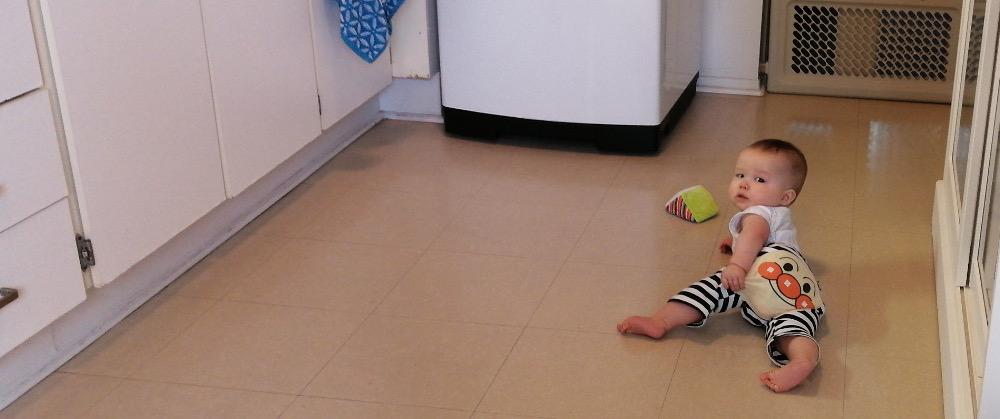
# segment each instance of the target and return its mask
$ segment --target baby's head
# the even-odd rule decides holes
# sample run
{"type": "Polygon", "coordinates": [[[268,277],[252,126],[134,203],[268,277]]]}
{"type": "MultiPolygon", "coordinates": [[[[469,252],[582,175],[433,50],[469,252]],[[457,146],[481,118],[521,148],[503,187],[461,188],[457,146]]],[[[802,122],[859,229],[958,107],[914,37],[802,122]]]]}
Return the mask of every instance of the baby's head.
{"type": "Polygon", "coordinates": [[[740,153],[736,165],[735,173],[729,188],[730,199],[741,211],[753,205],[777,206],[789,206],[795,201],[804,183],[807,172],[806,160],[802,152],[792,144],[779,139],[764,139],[751,144],[740,153]]]}

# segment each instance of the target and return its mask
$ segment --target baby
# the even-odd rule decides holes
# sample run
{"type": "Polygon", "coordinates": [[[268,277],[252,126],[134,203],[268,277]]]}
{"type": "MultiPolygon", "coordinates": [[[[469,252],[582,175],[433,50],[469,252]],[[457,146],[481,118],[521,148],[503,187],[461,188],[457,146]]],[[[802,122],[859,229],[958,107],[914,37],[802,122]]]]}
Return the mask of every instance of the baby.
{"type": "Polygon", "coordinates": [[[678,326],[700,327],[710,315],[741,307],[744,318],[753,325],[765,328],[768,355],[779,368],[759,375],[761,382],[775,392],[784,392],[797,386],[811,374],[818,362],[820,349],[814,335],[824,311],[818,284],[799,253],[796,229],[791,220],[789,207],[799,194],[807,173],[805,157],[795,146],[782,140],[766,139],[751,144],[739,154],[728,192],[731,203],[741,211],[729,221],[731,236],[720,243],[719,250],[732,254],[727,265],[718,272],[691,285],[673,297],[651,317],[631,316],[617,326],[619,333],[645,335],[657,339],[678,326]]]}

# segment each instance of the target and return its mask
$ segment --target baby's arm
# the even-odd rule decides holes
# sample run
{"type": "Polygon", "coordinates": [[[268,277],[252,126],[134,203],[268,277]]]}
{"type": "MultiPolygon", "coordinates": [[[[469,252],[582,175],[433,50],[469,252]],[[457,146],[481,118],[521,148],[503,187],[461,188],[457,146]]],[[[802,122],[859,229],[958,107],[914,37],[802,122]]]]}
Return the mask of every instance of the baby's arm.
{"type": "Polygon", "coordinates": [[[722,272],[722,286],[733,291],[738,291],[744,288],[744,283],[747,272],[751,267],[757,255],[765,244],[770,232],[768,222],[761,216],[754,214],[746,214],[741,218],[739,239],[733,247],[729,263],[722,272]]]}

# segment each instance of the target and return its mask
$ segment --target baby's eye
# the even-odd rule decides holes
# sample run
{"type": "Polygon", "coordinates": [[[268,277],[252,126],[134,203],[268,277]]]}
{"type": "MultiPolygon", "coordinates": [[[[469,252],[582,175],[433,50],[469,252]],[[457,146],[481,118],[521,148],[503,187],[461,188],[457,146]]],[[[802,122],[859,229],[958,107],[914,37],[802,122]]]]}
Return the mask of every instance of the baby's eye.
{"type": "Polygon", "coordinates": [[[765,183],[765,180],[763,178],[757,177],[753,179],[759,183],[765,183]]]}
{"type": "Polygon", "coordinates": [[[735,177],[739,179],[741,179],[745,177],[745,175],[741,173],[737,173],[736,175],[735,173],[735,177]]]}

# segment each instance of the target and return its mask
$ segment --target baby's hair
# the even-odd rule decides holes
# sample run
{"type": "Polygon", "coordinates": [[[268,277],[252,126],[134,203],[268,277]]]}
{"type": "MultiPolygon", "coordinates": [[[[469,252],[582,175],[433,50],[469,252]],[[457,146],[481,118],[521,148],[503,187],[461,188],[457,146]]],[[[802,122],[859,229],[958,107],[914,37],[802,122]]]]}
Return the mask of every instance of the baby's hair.
{"type": "Polygon", "coordinates": [[[794,177],[794,183],[793,188],[797,194],[800,193],[806,177],[808,169],[806,159],[803,153],[794,145],[786,141],[778,139],[764,139],[751,144],[746,148],[761,151],[775,152],[785,156],[791,167],[794,177]]]}

